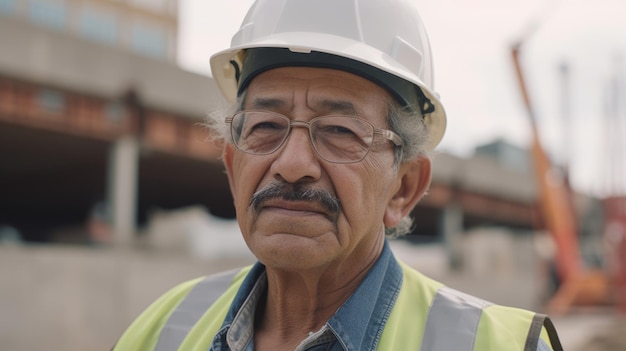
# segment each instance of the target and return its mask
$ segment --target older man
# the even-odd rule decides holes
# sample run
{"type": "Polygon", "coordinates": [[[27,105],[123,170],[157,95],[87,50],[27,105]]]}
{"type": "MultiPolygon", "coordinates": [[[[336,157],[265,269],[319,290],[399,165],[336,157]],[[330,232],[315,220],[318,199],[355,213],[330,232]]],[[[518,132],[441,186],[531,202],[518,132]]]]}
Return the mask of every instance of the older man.
{"type": "Polygon", "coordinates": [[[385,236],[405,234],[412,225],[408,216],[430,184],[431,165],[427,154],[441,139],[445,126],[445,112],[432,87],[432,67],[429,43],[412,0],[258,0],[251,8],[239,32],[234,36],[231,48],[211,58],[213,74],[225,97],[234,103],[233,113],[214,117],[211,125],[226,141],[223,156],[240,227],[246,243],[259,261],[253,266],[184,283],[160,298],[129,327],[115,350],[501,350],[558,350],[561,346],[548,318],[531,312],[496,305],[442,286],[396,260],[389,248],[385,236]]]}

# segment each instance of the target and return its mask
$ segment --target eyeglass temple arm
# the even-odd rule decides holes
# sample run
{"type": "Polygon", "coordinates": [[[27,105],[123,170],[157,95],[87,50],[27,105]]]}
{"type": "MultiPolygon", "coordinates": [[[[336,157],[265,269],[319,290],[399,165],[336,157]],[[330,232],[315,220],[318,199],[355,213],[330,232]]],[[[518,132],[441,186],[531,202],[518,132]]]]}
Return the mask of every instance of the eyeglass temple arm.
{"type": "Polygon", "coordinates": [[[404,143],[401,137],[395,133],[389,130],[381,129],[379,129],[375,131],[379,133],[383,136],[383,137],[393,142],[396,146],[400,147],[404,145],[404,143]]]}

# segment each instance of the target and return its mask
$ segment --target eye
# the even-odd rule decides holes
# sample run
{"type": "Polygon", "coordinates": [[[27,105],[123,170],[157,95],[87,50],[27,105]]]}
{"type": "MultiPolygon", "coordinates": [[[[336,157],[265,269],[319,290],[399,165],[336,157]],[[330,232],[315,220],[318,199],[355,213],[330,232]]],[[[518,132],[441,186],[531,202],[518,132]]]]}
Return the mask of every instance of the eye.
{"type": "Polygon", "coordinates": [[[327,125],[322,127],[321,127],[317,130],[320,132],[329,135],[355,135],[354,131],[344,126],[338,125],[327,125]]]}
{"type": "Polygon", "coordinates": [[[256,130],[265,129],[269,130],[274,129],[281,129],[285,127],[279,123],[270,121],[260,121],[262,122],[255,123],[251,126],[251,130],[256,130]]]}
{"type": "Polygon", "coordinates": [[[243,133],[244,137],[255,136],[263,136],[280,132],[278,133],[282,132],[288,127],[284,122],[276,120],[255,120],[251,118],[246,121],[246,126],[243,133]]]}

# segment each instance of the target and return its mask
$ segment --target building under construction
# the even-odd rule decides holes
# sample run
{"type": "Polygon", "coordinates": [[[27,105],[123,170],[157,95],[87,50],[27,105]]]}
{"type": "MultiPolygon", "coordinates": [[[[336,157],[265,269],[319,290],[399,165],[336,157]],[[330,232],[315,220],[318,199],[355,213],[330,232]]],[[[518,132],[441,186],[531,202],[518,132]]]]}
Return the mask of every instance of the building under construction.
{"type": "MultiPolygon", "coordinates": [[[[161,235],[173,237],[167,243],[189,240],[173,234],[173,226],[161,225],[154,214],[198,207],[215,218],[235,219],[232,199],[220,157],[221,149],[202,125],[206,114],[224,106],[212,78],[183,70],[177,64],[178,0],[0,0],[0,243],[28,243],[16,246],[0,245],[0,280],[4,285],[0,308],[0,344],[9,349],[91,350],[109,348],[130,320],[167,288],[184,279],[222,269],[235,262],[220,260],[209,263],[187,260],[189,255],[151,256],[148,243],[161,235]],[[23,294],[35,289],[43,294],[23,294]],[[32,338],[32,330],[38,330],[37,338],[32,338]],[[116,250],[141,247],[145,250],[116,250]],[[91,250],[95,246],[108,249],[91,250]]],[[[487,273],[461,282],[469,293],[481,288],[479,294],[496,302],[532,308],[544,290],[535,280],[546,281],[550,274],[537,262],[544,258],[533,245],[533,233],[547,229],[541,209],[530,153],[500,140],[478,148],[472,158],[463,158],[443,153],[434,154],[432,186],[414,212],[415,226],[407,244],[429,242],[443,248],[446,265],[459,268],[463,257],[477,257],[487,273]],[[500,243],[491,236],[484,236],[474,246],[468,238],[486,228],[495,228],[523,241],[500,243]],[[525,270],[506,269],[514,256],[520,259],[525,270]]],[[[575,197],[579,235],[585,260],[592,263],[599,253],[594,249],[604,228],[604,210],[599,201],[584,195],[575,197]]],[[[222,248],[226,240],[204,231],[204,245],[215,245],[221,259],[230,252],[222,248]]],[[[608,213],[619,222],[623,220],[624,198],[611,199],[608,213]]],[[[416,264],[433,263],[427,253],[410,251],[408,258],[422,260],[416,264]]]]}
{"type": "MultiPolygon", "coordinates": [[[[98,0],[65,1],[51,0],[23,1],[2,1],[0,8],[0,98],[0,156],[2,163],[0,174],[0,221],[5,233],[16,233],[20,240],[31,242],[63,242],[86,243],[94,241],[114,242],[121,245],[131,243],[154,210],[199,205],[215,216],[233,219],[234,213],[226,179],[219,159],[220,147],[208,138],[208,133],[201,125],[206,114],[220,106],[219,95],[211,78],[185,71],[176,65],[177,3],[171,0],[126,2],[98,0]],[[111,228],[111,239],[89,231],[89,223],[93,220],[104,222],[111,228]]],[[[528,154],[503,142],[477,149],[477,156],[468,160],[445,154],[435,156],[432,188],[414,213],[416,225],[412,239],[447,241],[452,234],[483,226],[500,226],[528,232],[540,226],[536,210],[536,192],[528,154]]]]}
{"type": "Polygon", "coordinates": [[[0,3],[0,131],[0,157],[3,166],[0,172],[0,224],[17,230],[21,240],[40,242],[88,242],[86,223],[93,217],[109,222],[118,236],[117,241],[128,241],[151,208],[171,208],[198,203],[220,216],[233,216],[223,170],[217,159],[220,151],[200,125],[206,113],[214,107],[217,94],[210,78],[184,71],[175,65],[177,1],[160,1],[161,6],[115,1],[4,1],[0,3]]]}

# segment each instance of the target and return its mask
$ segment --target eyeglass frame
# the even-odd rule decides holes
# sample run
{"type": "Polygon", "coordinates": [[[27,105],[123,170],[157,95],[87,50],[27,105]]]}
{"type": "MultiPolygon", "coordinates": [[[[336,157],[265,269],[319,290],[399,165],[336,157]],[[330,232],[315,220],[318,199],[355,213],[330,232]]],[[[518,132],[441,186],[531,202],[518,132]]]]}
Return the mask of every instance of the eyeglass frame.
{"type": "Polygon", "coordinates": [[[360,118],[355,115],[328,115],[318,116],[307,122],[294,120],[280,113],[264,110],[241,110],[230,116],[225,119],[225,123],[229,125],[229,131],[231,139],[238,150],[251,155],[269,155],[274,153],[280,149],[285,143],[294,127],[308,128],[309,142],[318,157],[328,162],[338,164],[348,164],[360,162],[368,155],[374,143],[376,135],[380,135],[386,140],[391,141],[395,147],[404,147],[404,140],[396,133],[390,130],[376,127],[370,121],[360,118]],[[324,157],[316,147],[312,133],[311,126],[315,121],[331,117],[339,117],[355,119],[372,127],[372,141],[368,146],[366,151],[360,159],[347,161],[334,161],[324,157]],[[272,114],[284,118],[287,122],[287,131],[279,144],[269,152],[256,153],[241,149],[235,140],[232,121],[238,115],[252,112],[258,112],[272,114]]]}

